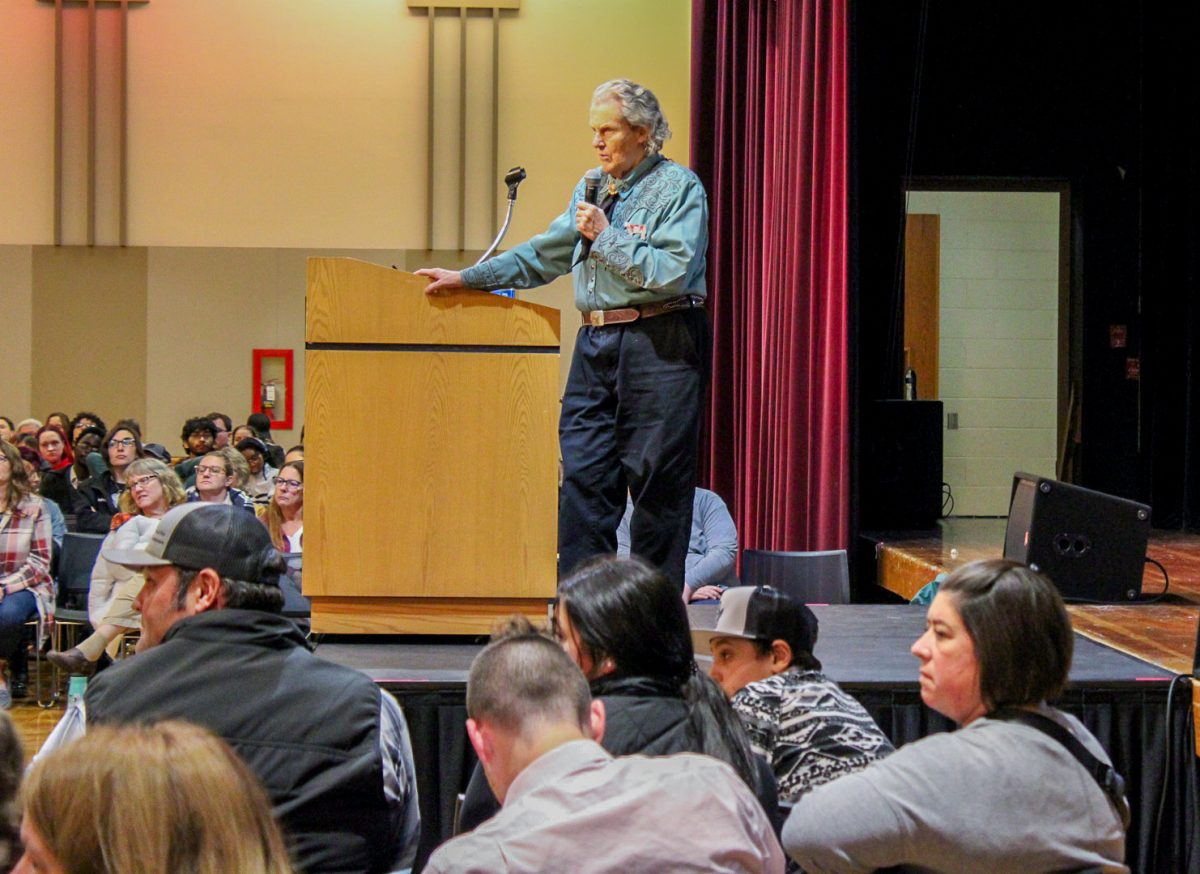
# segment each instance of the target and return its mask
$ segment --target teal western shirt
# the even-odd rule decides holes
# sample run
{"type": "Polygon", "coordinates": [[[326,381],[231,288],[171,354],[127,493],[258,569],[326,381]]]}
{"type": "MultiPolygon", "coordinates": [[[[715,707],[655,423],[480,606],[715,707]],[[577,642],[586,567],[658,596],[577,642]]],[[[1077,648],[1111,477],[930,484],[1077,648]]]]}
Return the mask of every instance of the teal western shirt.
{"type": "MultiPolygon", "coordinates": [[[[619,190],[609,226],[595,239],[588,259],[573,268],[575,306],[582,311],[610,309],[665,300],[687,294],[704,299],[708,226],[707,198],[701,182],[692,171],[658,155],[647,156],[622,180],[612,180],[606,173],[600,183],[601,198],[614,181],[619,190]]],[[[579,258],[582,239],[575,226],[576,204],[584,197],[584,179],[579,180],[566,210],[542,233],[485,263],[462,271],[462,280],[467,287],[484,289],[536,287],[568,272],[579,258]]]]}

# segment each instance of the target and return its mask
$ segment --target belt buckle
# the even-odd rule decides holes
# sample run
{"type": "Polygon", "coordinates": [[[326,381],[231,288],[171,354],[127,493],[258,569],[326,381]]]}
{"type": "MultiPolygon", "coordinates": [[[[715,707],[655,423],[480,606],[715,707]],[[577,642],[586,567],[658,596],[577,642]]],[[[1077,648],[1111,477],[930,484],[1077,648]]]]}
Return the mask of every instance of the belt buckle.
{"type": "Polygon", "coordinates": [[[592,327],[603,327],[605,323],[605,311],[601,310],[591,310],[588,315],[589,322],[592,327]]]}

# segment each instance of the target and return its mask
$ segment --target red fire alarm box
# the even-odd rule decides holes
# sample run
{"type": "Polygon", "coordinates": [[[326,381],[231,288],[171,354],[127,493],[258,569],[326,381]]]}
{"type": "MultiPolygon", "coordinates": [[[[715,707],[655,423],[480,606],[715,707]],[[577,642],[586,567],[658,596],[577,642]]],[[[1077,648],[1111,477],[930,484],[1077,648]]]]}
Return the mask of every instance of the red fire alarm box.
{"type": "Polygon", "coordinates": [[[283,430],[293,429],[293,400],[294,388],[293,365],[293,351],[289,349],[253,349],[253,395],[251,407],[252,411],[265,413],[272,421],[272,427],[283,430]]]}

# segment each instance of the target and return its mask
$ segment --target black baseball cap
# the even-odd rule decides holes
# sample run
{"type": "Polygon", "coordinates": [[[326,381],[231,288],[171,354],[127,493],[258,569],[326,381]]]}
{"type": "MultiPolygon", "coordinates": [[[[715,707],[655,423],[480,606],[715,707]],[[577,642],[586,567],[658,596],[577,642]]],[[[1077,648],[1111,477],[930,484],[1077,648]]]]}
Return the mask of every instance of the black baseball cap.
{"type": "Polygon", "coordinates": [[[254,516],[242,509],[226,505],[195,502],[175,506],[163,516],[145,549],[103,549],[102,556],[112,563],[135,569],[172,565],[191,570],[214,569],[220,576],[245,582],[278,586],[280,574],[286,571],[286,563],[271,541],[265,526],[254,516]]]}
{"type": "Polygon", "coordinates": [[[723,593],[714,629],[697,629],[692,632],[694,643],[706,649],[712,639],[724,637],[766,641],[783,640],[788,643],[794,653],[812,653],[818,638],[818,619],[808,606],[792,599],[781,591],[765,586],[743,586],[728,589],[723,593]]]}

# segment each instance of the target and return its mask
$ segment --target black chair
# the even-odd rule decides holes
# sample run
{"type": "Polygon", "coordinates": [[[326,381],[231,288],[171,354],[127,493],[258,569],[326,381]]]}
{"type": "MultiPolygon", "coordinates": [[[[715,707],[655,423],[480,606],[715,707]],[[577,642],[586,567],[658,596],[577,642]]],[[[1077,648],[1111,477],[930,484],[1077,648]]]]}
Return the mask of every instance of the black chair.
{"type": "Polygon", "coordinates": [[[807,552],[786,552],[748,549],[743,552],[741,578],[744,585],[765,585],[776,589],[803,603],[832,604],[848,604],[850,599],[848,564],[846,550],[807,552]]]}
{"type": "MultiPolygon", "coordinates": [[[[64,630],[71,629],[71,645],[77,642],[79,634],[90,629],[87,601],[93,570],[106,535],[75,532],[68,532],[64,539],[58,571],[54,630],[52,638],[54,649],[61,652],[64,648],[64,630]]],[[[56,666],[53,670],[53,695],[49,703],[43,703],[39,696],[39,704],[46,707],[56,703],[60,693],[61,679],[59,670],[56,666]]]]}

